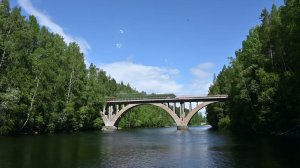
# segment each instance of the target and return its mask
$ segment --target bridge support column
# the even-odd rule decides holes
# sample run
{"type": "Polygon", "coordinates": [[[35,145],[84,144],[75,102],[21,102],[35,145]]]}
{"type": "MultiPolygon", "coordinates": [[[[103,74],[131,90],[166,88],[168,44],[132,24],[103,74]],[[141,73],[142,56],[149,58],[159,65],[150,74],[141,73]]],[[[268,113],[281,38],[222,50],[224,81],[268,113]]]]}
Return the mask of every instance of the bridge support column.
{"type": "Polygon", "coordinates": [[[187,130],[188,128],[187,124],[189,123],[185,123],[184,118],[185,120],[185,104],[184,102],[180,102],[179,117],[179,122],[177,122],[177,130],[187,130]]]}
{"type": "Polygon", "coordinates": [[[112,123],[113,111],[113,105],[112,107],[111,105],[107,107],[105,106],[104,105],[102,111],[100,111],[100,114],[104,122],[104,125],[106,125],[102,127],[102,131],[108,131],[108,132],[117,130],[117,127],[115,127],[113,121],[112,123]],[[107,111],[107,115],[106,113],[107,111]]]}
{"type": "Polygon", "coordinates": [[[176,102],[174,102],[173,107],[173,112],[177,113],[176,112],[176,102]]]}
{"type": "Polygon", "coordinates": [[[180,116],[179,116],[182,122],[184,120],[185,116],[185,107],[184,102],[180,102],[180,116]]]}
{"type": "Polygon", "coordinates": [[[116,108],[116,113],[120,112],[119,111],[119,105],[117,103],[116,108]]]}

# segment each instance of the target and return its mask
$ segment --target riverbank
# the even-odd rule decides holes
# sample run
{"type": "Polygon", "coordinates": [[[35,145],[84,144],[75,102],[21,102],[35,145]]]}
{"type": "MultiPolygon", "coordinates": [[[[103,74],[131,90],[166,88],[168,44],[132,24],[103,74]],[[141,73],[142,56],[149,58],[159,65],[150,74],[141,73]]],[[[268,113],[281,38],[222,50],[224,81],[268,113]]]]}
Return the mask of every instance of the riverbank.
{"type": "MultiPolygon", "coordinates": [[[[235,135],[256,135],[263,136],[280,137],[287,138],[300,139],[300,127],[296,127],[292,129],[285,131],[278,132],[264,133],[244,132],[238,132],[230,130],[227,126],[226,129],[216,129],[212,127],[207,123],[201,123],[201,125],[193,124],[194,125],[189,125],[189,129],[195,127],[202,127],[200,126],[208,127],[216,132],[223,133],[227,133],[235,135]]],[[[106,132],[101,129],[86,129],[84,130],[69,130],[53,132],[20,132],[13,134],[6,135],[2,135],[3,137],[6,136],[15,136],[24,135],[28,136],[35,135],[46,135],[65,134],[70,134],[87,133],[97,131],[102,132],[106,132]]],[[[117,131],[135,129],[155,129],[172,128],[176,128],[176,125],[168,126],[157,127],[153,126],[154,127],[148,126],[150,127],[119,127],[118,126],[117,131]]]]}
{"type": "Polygon", "coordinates": [[[291,129],[290,129],[286,131],[276,132],[271,133],[271,135],[282,137],[286,137],[299,138],[300,140],[300,127],[296,127],[291,129]]]}

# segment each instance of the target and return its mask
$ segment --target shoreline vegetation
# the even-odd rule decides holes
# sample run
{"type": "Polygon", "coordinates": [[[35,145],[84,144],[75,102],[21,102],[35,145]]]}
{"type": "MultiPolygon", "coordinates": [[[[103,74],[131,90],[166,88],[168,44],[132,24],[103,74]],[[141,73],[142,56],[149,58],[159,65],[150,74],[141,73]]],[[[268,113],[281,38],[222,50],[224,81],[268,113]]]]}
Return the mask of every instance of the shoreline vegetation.
{"type": "Polygon", "coordinates": [[[285,0],[284,5],[279,7],[273,5],[271,11],[263,10],[260,17],[261,23],[250,30],[248,35],[242,44],[242,48],[236,51],[235,58],[230,58],[229,64],[223,67],[222,71],[214,78],[213,83],[209,89],[209,94],[229,94],[229,99],[227,102],[215,104],[207,107],[207,120],[215,129],[227,129],[236,132],[245,132],[261,134],[269,134],[279,136],[285,136],[300,137],[300,60],[300,1],[296,0],[285,0]]]}

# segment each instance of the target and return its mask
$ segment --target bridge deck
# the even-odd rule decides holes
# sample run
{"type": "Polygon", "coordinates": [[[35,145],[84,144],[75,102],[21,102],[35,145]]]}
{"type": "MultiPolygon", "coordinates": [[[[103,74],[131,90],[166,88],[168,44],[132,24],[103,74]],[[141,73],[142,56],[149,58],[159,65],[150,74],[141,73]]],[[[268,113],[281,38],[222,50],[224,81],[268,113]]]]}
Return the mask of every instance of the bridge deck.
{"type": "Polygon", "coordinates": [[[162,103],[181,102],[181,103],[188,102],[197,102],[216,101],[223,101],[227,99],[228,97],[228,95],[209,95],[207,96],[201,96],[185,97],[167,98],[130,98],[126,99],[126,98],[121,99],[107,100],[106,103],[109,104],[135,104],[152,103],[162,103]]]}

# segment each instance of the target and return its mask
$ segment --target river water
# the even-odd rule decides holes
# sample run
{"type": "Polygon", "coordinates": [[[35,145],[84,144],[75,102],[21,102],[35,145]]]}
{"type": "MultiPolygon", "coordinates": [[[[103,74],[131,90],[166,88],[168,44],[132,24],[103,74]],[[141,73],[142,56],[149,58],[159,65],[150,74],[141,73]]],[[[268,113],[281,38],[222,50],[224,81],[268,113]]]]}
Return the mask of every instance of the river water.
{"type": "Polygon", "coordinates": [[[277,168],[281,167],[287,168],[300,167],[300,139],[281,138],[277,137],[239,136],[212,131],[209,126],[200,126],[198,127],[190,127],[188,131],[178,131],[174,128],[140,129],[120,130],[112,133],[90,132],[71,134],[38,135],[26,136],[22,136],[0,137],[0,168],[10,167],[15,168],[31,168],[80,167],[84,168],[111,167],[127,167],[131,168],[144,167],[146,168],[151,167],[178,167],[187,168],[191,167],[216,168],[226,168],[230,167],[247,168],[255,168],[264,167],[277,168]]]}

